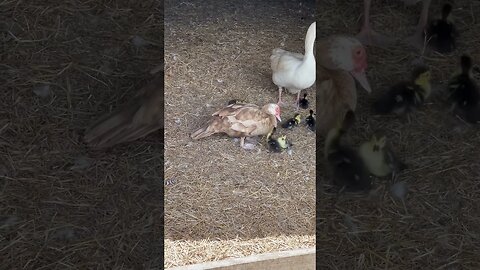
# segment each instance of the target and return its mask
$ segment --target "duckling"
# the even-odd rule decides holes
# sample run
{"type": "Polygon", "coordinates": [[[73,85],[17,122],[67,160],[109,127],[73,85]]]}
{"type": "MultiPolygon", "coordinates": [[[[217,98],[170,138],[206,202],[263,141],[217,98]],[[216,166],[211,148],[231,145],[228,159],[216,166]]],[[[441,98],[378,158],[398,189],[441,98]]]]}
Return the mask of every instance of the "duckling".
{"type": "Polygon", "coordinates": [[[450,93],[449,100],[452,104],[452,109],[456,111],[463,118],[468,122],[473,123],[477,123],[480,119],[480,95],[478,87],[472,75],[472,60],[470,56],[466,55],[462,55],[460,61],[461,70],[460,74],[454,76],[450,81],[448,85],[448,89],[450,93]]]}
{"type": "Polygon", "coordinates": [[[314,111],[312,110],[310,110],[310,115],[306,117],[305,121],[307,126],[310,130],[315,131],[315,124],[314,111]]]}
{"type": "Polygon", "coordinates": [[[283,128],[291,129],[295,126],[299,125],[301,121],[301,115],[297,113],[294,117],[288,120],[284,123],[282,125],[283,128]]]}
{"type": "Polygon", "coordinates": [[[398,159],[395,154],[391,148],[387,143],[386,135],[380,137],[373,135],[370,141],[365,142],[360,146],[359,151],[359,155],[363,160],[370,173],[376,176],[381,177],[386,176],[392,173],[395,174],[402,170],[407,168],[407,165],[398,159]]]}
{"type": "Polygon", "coordinates": [[[355,120],[355,116],[352,110],[349,110],[346,114],[342,123],[337,127],[331,129],[328,133],[325,143],[325,156],[333,171],[333,183],[346,191],[367,191],[371,189],[372,185],[370,176],[366,167],[363,161],[355,149],[341,143],[341,139],[346,132],[348,128],[352,125],[355,120]]]}
{"type": "Polygon", "coordinates": [[[427,67],[421,66],[414,69],[412,73],[412,80],[400,82],[394,85],[372,105],[377,114],[383,114],[394,113],[399,115],[411,112],[412,110],[421,106],[426,99],[431,95],[431,85],[430,80],[431,76],[430,71],[427,67]]]}
{"type": "Polygon", "coordinates": [[[286,149],[290,149],[292,145],[289,141],[287,141],[286,135],[283,135],[276,138],[277,139],[272,138],[273,133],[277,130],[276,129],[275,127],[267,136],[267,143],[269,147],[270,150],[274,152],[281,152],[286,149]]]}
{"type": "Polygon", "coordinates": [[[304,93],[304,97],[303,98],[299,100],[299,107],[303,109],[307,109],[309,105],[309,101],[306,99],[307,95],[307,93],[304,93]]]}
{"type": "Polygon", "coordinates": [[[430,43],[438,52],[443,53],[448,53],[453,51],[456,47],[456,37],[458,37],[458,33],[455,26],[451,20],[450,15],[452,10],[452,6],[448,3],[443,5],[441,18],[431,22],[427,30],[427,39],[430,39],[430,43]]]}

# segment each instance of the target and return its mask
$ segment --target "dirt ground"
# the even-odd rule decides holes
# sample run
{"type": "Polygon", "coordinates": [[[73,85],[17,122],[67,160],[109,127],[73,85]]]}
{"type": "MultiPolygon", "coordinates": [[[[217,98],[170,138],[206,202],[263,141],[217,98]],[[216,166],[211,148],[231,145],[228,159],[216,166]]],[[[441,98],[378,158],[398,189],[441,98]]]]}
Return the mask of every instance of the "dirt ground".
{"type": "MultiPolygon", "coordinates": [[[[279,250],[314,246],[315,225],[315,134],[302,125],[290,131],[279,128],[277,135],[286,134],[293,144],[293,153],[269,153],[263,141],[254,151],[245,151],[239,147],[239,143],[226,136],[214,136],[193,142],[188,135],[206,122],[214,111],[224,106],[230,99],[241,99],[260,105],[277,101],[278,91],[271,78],[270,57],[272,49],[279,47],[303,53],[305,35],[308,27],[314,20],[314,1],[222,1],[166,1],[165,10],[165,178],[173,184],[165,187],[165,266],[182,265],[279,250]]],[[[282,108],[282,119],[294,117],[294,107],[282,108]]],[[[308,90],[308,99],[314,103],[315,94],[313,87],[308,90]]],[[[285,100],[292,104],[296,96],[285,93],[285,100]]],[[[307,115],[307,110],[301,110],[304,119],[307,115]]]]}
{"type": "MultiPolygon", "coordinates": [[[[330,183],[323,158],[317,161],[317,179],[322,182],[317,193],[317,226],[318,256],[323,258],[317,262],[317,269],[480,269],[480,207],[480,175],[479,152],[480,140],[478,127],[466,125],[446,112],[447,107],[441,102],[445,95],[442,91],[452,73],[458,69],[459,55],[469,52],[478,66],[480,59],[478,47],[480,32],[480,1],[455,1],[453,15],[461,36],[458,40],[458,49],[451,55],[425,54],[425,62],[431,67],[435,91],[425,107],[415,114],[410,123],[404,119],[386,116],[374,116],[371,111],[372,100],[393,82],[408,78],[412,62],[419,55],[403,46],[386,49],[368,48],[368,76],[374,92],[369,96],[363,89],[359,88],[359,104],[357,108],[358,123],[353,130],[351,139],[355,145],[369,138],[375,129],[383,129],[401,158],[409,165],[409,169],[404,171],[395,179],[375,179],[377,190],[369,196],[357,196],[349,195],[337,197],[326,192],[330,183]],[[390,190],[393,184],[404,181],[409,191],[403,201],[394,199],[390,190]]],[[[363,8],[363,1],[326,0],[319,3],[317,18],[317,39],[336,33],[347,33],[356,34],[359,30],[359,17],[363,8]]],[[[406,8],[400,1],[373,1],[371,12],[373,28],[382,33],[404,38],[413,33],[421,8],[421,4],[406,8]]],[[[430,11],[436,17],[444,1],[433,1],[430,11]]],[[[318,142],[319,148],[323,148],[323,142],[318,142]]]]}
{"type": "Polygon", "coordinates": [[[129,101],[131,96],[152,77],[148,72],[163,61],[163,10],[161,1],[70,1],[3,1],[0,5],[0,144],[0,269],[149,269],[162,267],[162,203],[160,195],[163,191],[162,174],[162,134],[153,134],[147,138],[108,150],[92,151],[79,140],[83,130],[101,115],[129,101]]]}

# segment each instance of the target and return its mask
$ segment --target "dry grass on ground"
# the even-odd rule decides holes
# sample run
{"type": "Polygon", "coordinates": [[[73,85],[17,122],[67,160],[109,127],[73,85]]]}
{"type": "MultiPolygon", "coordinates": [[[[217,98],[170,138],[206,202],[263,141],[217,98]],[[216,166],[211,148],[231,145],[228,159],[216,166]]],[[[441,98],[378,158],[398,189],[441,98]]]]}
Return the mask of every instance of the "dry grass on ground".
{"type": "Polygon", "coordinates": [[[0,36],[2,47],[0,51],[0,190],[0,253],[1,269],[141,269],[161,267],[162,257],[161,201],[162,181],[160,177],[162,168],[161,134],[154,134],[143,140],[116,147],[108,151],[91,151],[79,141],[80,134],[95,118],[128,101],[130,96],[149,79],[149,71],[163,61],[163,9],[160,1],[3,1],[0,5],[0,36]],[[142,37],[136,40],[138,48],[131,42],[134,35],[142,37]],[[152,43],[140,44],[143,39],[152,43]]]}
{"type": "MultiPolygon", "coordinates": [[[[214,136],[197,141],[191,141],[189,134],[204,124],[215,110],[225,105],[231,99],[242,99],[260,105],[277,101],[278,93],[276,86],[272,83],[269,57],[273,48],[280,47],[303,53],[305,33],[314,19],[314,2],[307,3],[298,1],[224,1],[191,1],[187,2],[167,1],[165,5],[165,100],[166,104],[165,143],[165,178],[177,181],[165,189],[165,208],[166,266],[222,259],[231,256],[247,255],[274,250],[281,250],[314,245],[315,199],[315,134],[302,125],[290,131],[279,129],[277,134],[287,134],[294,144],[293,155],[269,153],[264,145],[258,145],[256,150],[249,152],[240,148],[238,143],[225,136],[214,136]],[[201,253],[194,243],[215,240],[216,245],[203,245],[201,253]],[[233,239],[240,244],[238,249],[231,249],[233,239]],[[278,236],[278,245],[270,244],[278,236]]],[[[293,108],[285,108],[282,113],[283,120],[292,117],[294,112],[293,108]]],[[[294,96],[286,93],[285,100],[293,104],[294,96]]],[[[308,91],[311,102],[315,100],[314,89],[308,91]]],[[[307,112],[302,110],[303,117],[307,117],[307,112]]]]}
{"type": "MultiPolygon", "coordinates": [[[[318,254],[322,259],[317,266],[321,269],[480,269],[480,237],[480,168],[479,159],[480,133],[478,127],[465,125],[448,114],[442,102],[443,95],[441,91],[452,72],[457,69],[460,54],[467,53],[472,55],[476,62],[480,64],[480,53],[478,49],[480,26],[478,15],[480,11],[480,1],[455,1],[453,13],[461,35],[457,50],[452,55],[426,54],[425,61],[431,68],[436,91],[426,106],[412,118],[411,122],[393,117],[373,116],[370,109],[372,99],[393,82],[408,78],[412,60],[419,56],[404,46],[386,49],[368,48],[368,74],[373,90],[370,98],[363,89],[359,89],[358,123],[353,132],[352,141],[357,144],[369,137],[373,131],[379,128],[383,129],[399,154],[411,167],[399,175],[397,179],[376,179],[378,189],[371,197],[346,196],[336,197],[323,192],[316,194],[320,206],[317,213],[319,250],[318,254]],[[405,181],[408,188],[408,194],[403,202],[393,199],[389,191],[393,183],[405,181]]],[[[399,1],[372,1],[372,21],[374,28],[381,33],[403,37],[413,33],[421,8],[420,4],[407,8],[399,1]]],[[[319,38],[338,32],[357,34],[359,27],[357,20],[363,8],[363,1],[324,1],[316,22],[322,26],[317,34],[319,38]]],[[[323,169],[324,159],[318,161],[318,176],[326,188],[330,182],[323,169]]],[[[438,12],[443,1],[433,1],[431,12],[438,12]]],[[[323,148],[323,142],[318,145],[323,148]]]]}

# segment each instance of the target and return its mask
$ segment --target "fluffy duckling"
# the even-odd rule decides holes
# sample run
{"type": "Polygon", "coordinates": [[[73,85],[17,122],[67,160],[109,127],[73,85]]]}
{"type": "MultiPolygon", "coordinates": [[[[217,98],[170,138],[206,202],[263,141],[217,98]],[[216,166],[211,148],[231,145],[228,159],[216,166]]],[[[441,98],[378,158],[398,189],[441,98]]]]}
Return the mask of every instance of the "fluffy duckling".
{"type": "Polygon", "coordinates": [[[316,77],[316,65],[314,53],[314,44],[316,36],[316,22],[313,22],[308,28],[305,39],[305,54],[291,52],[278,48],[274,49],[270,58],[271,62],[272,76],[273,83],[278,86],[279,94],[278,103],[281,104],[283,103],[281,99],[282,93],[282,89],[285,88],[292,94],[297,94],[296,105],[298,111],[299,101],[301,90],[309,88],[315,83],[316,77]]]}
{"type": "Polygon", "coordinates": [[[359,155],[363,160],[370,173],[376,176],[381,177],[386,176],[392,173],[394,174],[408,167],[403,162],[398,159],[392,149],[387,143],[386,136],[380,136],[373,135],[370,141],[365,142],[360,146],[359,151],[359,155]]]}
{"type": "Polygon", "coordinates": [[[297,114],[294,115],[294,117],[288,120],[284,123],[282,125],[283,128],[292,129],[294,127],[299,125],[301,121],[301,115],[297,113],[297,114]]]}
{"type": "Polygon", "coordinates": [[[273,128],[277,126],[277,120],[281,122],[280,113],[280,107],[276,104],[271,103],[260,107],[254,104],[232,104],[227,106],[212,114],[212,118],[207,126],[199,129],[191,134],[191,138],[196,140],[210,136],[217,133],[224,133],[231,137],[240,137],[240,146],[245,149],[248,150],[253,148],[253,146],[245,143],[245,138],[250,137],[264,135],[268,134],[273,128]]]}
{"type": "Polygon", "coordinates": [[[292,145],[287,139],[285,134],[276,138],[272,138],[273,133],[277,130],[276,129],[275,127],[267,136],[267,141],[269,149],[274,152],[281,152],[287,149],[290,149],[292,145]]]}
{"type": "Polygon", "coordinates": [[[315,131],[315,122],[314,111],[312,110],[310,110],[310,115],[306,117],[305,121],[307,126],[311,131],[315,131]]]}
{"type": "Polygon", "coordinates": [[[440,19],[435,20],[431,22],[427,30],[427,38],[430,39],[430,43],[438,52],[443,53],[448,53],[453,51],[456,47],[456,37],[459,36],[455,26],[451,20],[450,15],[452,10],[452,6],[448,3],[443,5],[442,11],[442,15],[440,19]]]}
{"type": "Polygon", "coordinates": [[[304,93],[304,97],[303,98],[299,100],[299,107],[303,109],[307,109],[309,105],[309,101],[306,99],[307,95],[307,93],[304,93]]]}
{"type": "Polygon", "coordinates": [[[461,70],[460,74],[453,77],[448,84],[448,89],[450,93],[449,100],[452,104],[452,109],[454,110],[463,118],[468,122],[472,123],[476,123],[480,121],[480,95],[478,87],[472,75],[472,59],[467,55],[462,55],[460,60],[461,70]]]}
{"type": "Polygon", "coordinates": [[[425,100],[429,97],[431,93],[430,72],[428,68],[422,66],[414,69],[411,81],[405,81],[398,83],[393,86],[373,104],[374,110],[379,114],[385,114],[392,113],[401,114],[408,113],[422,105],[425,100]]]}
{"type": "Polygon", "coordinates": [[[366,167],[363,161],[355,149],[352,148],[341,143],[341,139],[351,125],[353,125],[355,118],[353,111],[349,110],[345,115],[343,122],[337,127],[330,130],[325,141],[325,155],[333,171],[333,180],[334,184],[345,189],[345,191],[368,191],[372,185],[370,176],[366,167]]]}

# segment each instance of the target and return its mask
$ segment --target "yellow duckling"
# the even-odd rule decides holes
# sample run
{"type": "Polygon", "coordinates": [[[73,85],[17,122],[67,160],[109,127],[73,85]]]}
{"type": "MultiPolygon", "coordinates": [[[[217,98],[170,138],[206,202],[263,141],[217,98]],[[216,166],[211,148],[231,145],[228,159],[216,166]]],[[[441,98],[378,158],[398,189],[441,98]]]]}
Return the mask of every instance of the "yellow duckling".
{"type": "Polygon", "coordinates": [[[360,146],[359,150],[359,154],[363,160],[370,173],[376,176],[381,177],[386,176],[392,173],[396,173],[408,167],[396,157],[392,149],[387,143],[386,135],[380,137],[373,135],[370,141],[365,142],[360,146]]]}

